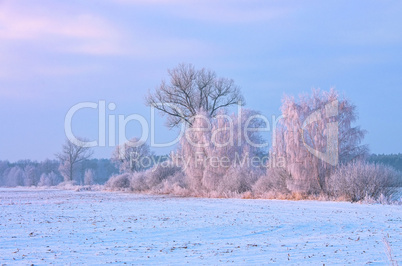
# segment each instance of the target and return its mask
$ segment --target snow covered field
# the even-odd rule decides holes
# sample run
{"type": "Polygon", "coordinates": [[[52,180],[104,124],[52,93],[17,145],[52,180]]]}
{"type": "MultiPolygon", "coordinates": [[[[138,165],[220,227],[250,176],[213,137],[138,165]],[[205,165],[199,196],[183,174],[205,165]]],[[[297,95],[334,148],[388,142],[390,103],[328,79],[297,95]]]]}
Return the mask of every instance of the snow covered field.
{"type": "Polygon", "coordinates": [[[392,249],[395,260],[402,261],[402,206],[368,205],[334,202],[219,199],[183,198],[100,192],[83,192],[51,190],[18,189],[0,189],[0,264],[98,264],[102,263],[171,264],[183,264],[187,263],[208,264],[228,263],[243,264],[265,264],[269,263],[312,264],[389,264],[383,237],[387,237],[392,249]]]}

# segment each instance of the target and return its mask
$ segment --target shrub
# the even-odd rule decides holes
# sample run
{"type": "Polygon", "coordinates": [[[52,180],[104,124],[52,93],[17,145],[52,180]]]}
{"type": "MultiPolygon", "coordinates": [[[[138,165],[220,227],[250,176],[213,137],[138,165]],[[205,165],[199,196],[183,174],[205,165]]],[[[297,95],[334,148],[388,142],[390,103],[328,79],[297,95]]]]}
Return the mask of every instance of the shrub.
{"type": "Polygon", "coordinates": [[[185,181],[185,177],[184,172],[180,171],[178,172],[177,172],[173,175],[168,177],[168,178],[163,180],[158,186],[153,189],[153,192],[164,194],[170,194],[180,196],[190,196],[190,191],[187,187],[187,185],[185,181]]]}
{"type": "Polygon", "coordinates": [[[151,188],[159,186],[162,182],[170,177],[174,176],[177,172],[181,172],[181,168],[173,165],[174,164],[163,163],[165,164],[160,164],[149,170],[145,172],[146,178],[146,183],[149,188],[151,188]]]}
{"type": "Polygon", "coordinates": [[[267,193],[280,194],[289,194],[290,192],[289,187],[288,189],[288,184],[291,180],[289,176],[284,169],[280,168],[271,168],[267,170],[266,175],[261,176],[253,186],[252,191],[257,195],[263,195],[267,193]]]}
{"type": "Polygon", "coordinates": [[[250,169],[240,167],[236,167],[232,166],[228,170],[226,174],[221,178],[218,187],[218,191],[222,193],[233,192],[239,193],[243,193],[247,191],[251,191],[253,185],[258,178],[258,171],[250,169]]]}
{"type": "Polygon", "coordinates": [[[153,168],[148,170],[144,172],[139,172],[135,173],[131,176],[130,185],[131,189],[138,192],[145,191],[151,191],[163,193],[172,193],[170,192],[162,192],[167,190],[174,185],[177,185],[183,187],[185,186],[184,181],[184,175],[180,167],[175,166],[166,162],[158,165],[153,168]]]}
{"type": "Polygon", "coordinates": [[[124,174],[113,176],[106,182],[105,187],[111,190],[126,190],[130,189],[131,185],[131,175],[127,173],[124,174]]]}
{"type": "Polygon", "coordinates": [[[73,181],[64,181],[60,183],[56,186],[58,189],[69,190],[75,190],[77,187],[76,181],[72,180],[73,181]]]}
{"type": "Polygon", "coordinates": [[[345,197],[349,200],[354,201],[359,201],[367,197],[378,199],[380,195],[388,197],[394,193],[400,179],[400,174],[391,167],[378,164],[374,164],[358,161],[349,164],[340,166],[333,175],[330,176],[326,182],[328,195],[329,194],[336,197],[345,197]]]}
{"type": "Polygon", "coordinates": [[[145,172],[138,172],[133,174],[132,174],[130,182],[130,187],[132,191],[138,192],[148,190],[149,188],[146,183],[146,176],[145,172]]]}

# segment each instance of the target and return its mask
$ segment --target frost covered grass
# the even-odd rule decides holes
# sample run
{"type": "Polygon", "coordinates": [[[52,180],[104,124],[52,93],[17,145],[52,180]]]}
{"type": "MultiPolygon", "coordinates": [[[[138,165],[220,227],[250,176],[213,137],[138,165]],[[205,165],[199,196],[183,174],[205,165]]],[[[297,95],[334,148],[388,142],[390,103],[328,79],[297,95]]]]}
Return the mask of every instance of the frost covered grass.
{"type": "Polygon", "coordinates": [[[0,189],[0,264],[90,264],[113,263],[160,264],[183,264],[187,263],[210,264],[226,263],[247,264],[285,263],[298,264],[365,264],[370,263],[385,264],[402,260],[402,208],[396,205],[369,205],[340,202],[222,199],[188,198],[141,195],[136,194],[63,190],[42,190],[15,188],[11,189],[0,189]]]}

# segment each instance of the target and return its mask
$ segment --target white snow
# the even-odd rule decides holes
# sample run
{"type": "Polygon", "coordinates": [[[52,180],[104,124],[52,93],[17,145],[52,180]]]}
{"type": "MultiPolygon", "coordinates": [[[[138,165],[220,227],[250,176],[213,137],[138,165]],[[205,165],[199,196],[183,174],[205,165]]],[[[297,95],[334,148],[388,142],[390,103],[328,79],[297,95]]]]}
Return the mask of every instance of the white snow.
{"type": "Polygon", "coordinates": [[[103,192],[82,192],[55,190],[15,189],[1,188],[0,193],[0,264],[83,264],[119,263],[136,264],[216,264],[220,263],[251,264],[283,263],[298,264],[364,264],[368,263],[389,264],[383,239],[385,236],[390,243],[395,260],[402,261],[402,207],[389,205],[369,205],[338,202],[223,199],[184,198],[103,192]]]}

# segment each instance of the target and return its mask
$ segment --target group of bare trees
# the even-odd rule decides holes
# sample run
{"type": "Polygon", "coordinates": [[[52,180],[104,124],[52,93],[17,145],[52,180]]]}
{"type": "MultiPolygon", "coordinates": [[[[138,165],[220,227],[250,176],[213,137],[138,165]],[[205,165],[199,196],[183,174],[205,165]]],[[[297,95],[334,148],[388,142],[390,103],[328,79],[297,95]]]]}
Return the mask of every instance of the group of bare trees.
{"type": "MultiPolygon", "coordinates": [[[[185,130],[178,149],[171,154],[168,161],[155,161],[156,157],[148,145],[136,138],[117,146],[111,159],[121,174],[112,176],[105,186],[111,189],[123,189],[135,191],[152,191],[156,193],[172,193],[184,195],[210,195],[221,196],[247,193],[248,196],[279,195],[297,193],[305,195],[324,195],[352,200],[360,200],[367,196],[377,198],[381,195],[391,195],[394,187],[400,186],[401,178],[400,173],[388,167],[367,162],[368,148],[361,143],[366,132],[354,124],[357,118],[356,106],[333,90],[327,91],[313,90],[311,94],[304,94],[297,98],[285,95],[281,109],[283,117],[275,127],[271,147],[261,133],[267,130],[267,120],[258,112],[238,107],[238,113],[229,113],[230,107],[234,105],[244,105],[244,99],[238,86],[230,79],[218,77],[215,72],[204,69],[195,69],[193,65],[182,64],[168,71],[169,81],[162,81],[161,85],[146,97],[146,103],[167,116],[167,125],[171,127],[184,126],[185,130]]],[[[59,159],[58,171],[48,171],[40,173],[31,166],[4,168],[0,161],[0,181],[9,185],[53,185],[59,181],[61,175],[65,181],[81,180],[83,184],[92,185],[96,177],[95,168],[87,167],[93,152],[87,145],[85,139],[78,139],[76,143],[67,140],[62,147],[62,151],[55,156],[59,159]]]]}
{"type": "MultiPolygon", "coordinates": [[[[120,160],[121,170],[132,174],[113,177],[108,186],[117,187],[112,184],[124,184],[124,188],[136,191],[151,190],[157,193],[170,193],[183,194],[183,189],[193,195],[227,195],[231,193],[249,193],[255,196],[299,193],[305,195],[322,195],[345,198],[351,200],[361,200],[363,196],[377,197],[381,194],[390,195],[391,188],[400,185],[400,174],[388,167],[367,163],[368,147],[361,144],[366,132],[354,124],[357,118],[356,107],[347,99],[341,96],[334,90],[326,91],[313,90],[311,94],[305,94],[297,98],[285,96],[281,107],[282,117],[273,133],[274,137],[270,149],[265,145],[261,133],[266,126],[265,120],[256,111],[246,110],[238,114],[228,114],[228,107],[236,104],[243,105],[244,99],[239,88],[232,80],[218,77],[215,72],[203,69],[196,70],[192,65],[182,64],[168,71],[170,82],[163,81],[154,92],[150,92],[146,99],[147,104],[155,108],[167,117],[167,126],[174,127],[185,124],[185,133],[180,142],[180,148],[170,157],[170,164],[165,165],[170,171],[160,171],[161,165],[156,166],[158,178],[151,170],[137,172],[138,167],[127,168],[124,162],[128,159],[120,160]],[[250,125],[254,130],[246,130],[250,125]]],[[[144,157],[149,153],[149,147],[143,143],[144,157]]],[[[135,147],[135,153],[138,157],[139,148],[135,147]]]]}
{"type": "Polygon", "coordinates": [[[42,162],[35,162],[27,160],[22,160],[15,163],[11,163],[7,161],[0,161],[0,186],[12,187],[19,186],[50,186],[55,185],[61,182],[62,178],[58,170],[59,164],[56,160],[46,160],[42,162]]]}
{"type": "MultiPolygon", "coordinates": [[[[48,159],[40,162],[28,160],[21,160],[16,162],[0,161],[0,186],[8,187],[25,186],[43,186],[45,187],[56,186],[65,181],[65,176],[63,176],[60,170],[64,168],[59,160],[50,160],[48,159]]],[[[74,174],[69,182],[72,181],[78,185],[102,184],[106,182],[111,175],[118,173],[118,170],[112,162],[108,159],[101,159],[91,158],[86,160],[85,160],[74,166],[74,174]]]]}

